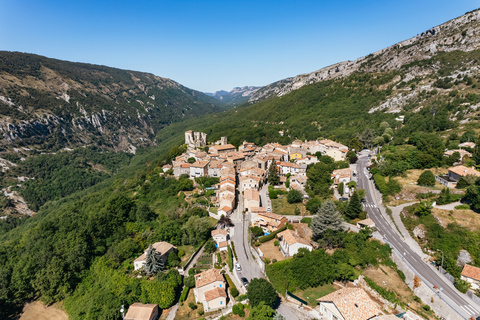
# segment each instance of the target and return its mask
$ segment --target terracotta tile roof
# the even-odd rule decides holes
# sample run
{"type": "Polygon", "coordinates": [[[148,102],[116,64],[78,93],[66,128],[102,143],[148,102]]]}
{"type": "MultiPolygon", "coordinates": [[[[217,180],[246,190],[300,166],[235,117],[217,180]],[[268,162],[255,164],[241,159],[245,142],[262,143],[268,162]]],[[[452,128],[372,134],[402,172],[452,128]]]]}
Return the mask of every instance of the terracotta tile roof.
{"type": "Polygon", "coordinates": [[[219,242],[218,247],[221,248],[227,247],[228,243],[227,241],[221,241],[223,242],[219,242]]]}
{"type": "Polygon", "coordinates": [[[228,192],[233,193],[231,194],[235,194],[235,188],[233,186],[229,185],[222,185],[219,190],[219,193],[228,192]]]}
{"type": "Polygon", "coordinates": [[[266,217],[270,219],[276,220],[280,220],[285,217],[282,216],[274,213],[273,213],[265,211],[261,211],[256,213],[260,216],[266,217]]]}
{"type": "Polygon", "coordinates": [[[216,229],[211,231],[211,236],[220,235],[224,235],[226,236],[228,234],[226,230],[224,229],[216,229]]]}
{"type": "Polygon", "coordinates": [[[475,280],[480,281],[480,268],[479,268],[466,264],[461,274],[461,275],[475,280]]]}
{"type": "Polygon", "coordinates": [[[232,208],[227,206],[225,206],[221,208],[220,208],[219,212],[220,211],[228,212],[232,210],[232,208]]]}
{"type": "MultiPolygon", "coordinates": [[[[167,242],[161,241],[163,242],[157,242],[153,244],[152,243],[152,247],[156,250],[156,252],[163,254],[162,255],[168,251],[173,248],[176,249],[176,247],[172,245],[167,242]]],[[[146,252],[148,249],[142,254],[142,255],[135,260],[136,261],[145,261],[146,257],[146,252]]]]}
{"type": "Polygon", "coordinates": [[[199,288],[214,282],[219,281],[224,282],[224,280],[223,276],[218,269],[210,269],[208,270],[203,272],[199,274],[195,275],[196,285],[197,288],[199,288]]]}
{"type": "Polygon", "coordinates": [[[375,226],[375,224],[372,219],[363,219],[365,220],[358,221],[357,224],[368,226],[375,226]]]}
{"type": "Polygon", "coordinates": [[[266,213],[267,211],[265,207],[252,207],[251,210],[252,213],[266,213]]]}
{"type": "Polygon", "coordinates": [[[240,181],[248,180],[249,179],[254,180],[258,182],[260,181],[260,178],[256,176],[252,175],[248,175],[240,177],[240,181]]]}
{"type": "Polygon", "coordinates": [[[236,149],[235,146],[234,146],[230,144],[224,144],[226,145],[222,145],[214,146],[212,147],[218,151],[220,151],[232,149],[236,149]]]}
{"type": "Polygon", "coordinates": [[[223,199],[226,200],[233,202],[235,200],[235,196],[229,193],[227,194],[222,196],[221,199],[222,201],[223,199]]]}
{"type": "Polygon", "coordinates": [[[473,175],[479,177],[480,177],[480,172],[479,172],[472,167],[473,168],[466,167],[462,165],[459,166],[448,168],[448,170],[460,176],[473,175]]]}
{"type": "Polygon", "coordinates": [[[345,319],[354,320],[366,320],[378,315],[380,311],[377,305],[372,301],[364,290],[360,288],[343,288],[316,300],[318,301],[325,302],[333,302],[345,319]]]}
{"type": "Polygon", "coordinates": [[[258,190],[254,189],[246,189],[244,192],[244,199],[248,200],[246,201],[253,200],[260,201],[259,193],[258,190]]]}
{"type": "Polygon", "coordinates": [[[195,163],[191,164],[191,167],[196,167],[203,168],[207,166],[209,162],[210,161],[196,161],[195,163]]]}
{"type": "Polygon", "coordinates": [[[156,308],[157,308],[157,314],[158,312],[158,306],[155,304],[151,304],[133,303],[129,308],[126,315],[125,316],[125,320],[150,320],[150,319],[156,308]]]}
{"type": "Polygon", "coordinates": [[[191,164],[189,163],[182,163],[181,166],[183,168],[190,168],[191,164]]]}
{"type": "Polygon", "coordinates": [[[205,299],[207,302],[218,298],[221,297],[226,298],[227,296],[225,290],[222,288],[216,287],[204,293],[205,297],[205,299]]]}
{"type": "Polygon", "coordinates": [[[281,161],[277,161],[277,165],[281,167],[288,167],[299,168],[299,164],[295,163],[281,161]]]}
{"type": "Polygon", "coordinates": [[[312,246],[309,241],[299,236],[293,231],[289,229],[279,233],[278,236],[279,238],[283,238],[289,246],[291,246],[297,243],[303,244],[305,245],[312,246]]]}

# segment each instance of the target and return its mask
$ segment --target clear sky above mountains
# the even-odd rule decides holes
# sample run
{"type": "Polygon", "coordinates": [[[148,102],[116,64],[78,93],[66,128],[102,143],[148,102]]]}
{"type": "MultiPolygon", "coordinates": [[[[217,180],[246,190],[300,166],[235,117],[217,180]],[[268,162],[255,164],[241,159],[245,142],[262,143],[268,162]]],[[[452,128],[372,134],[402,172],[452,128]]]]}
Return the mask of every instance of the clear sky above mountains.
{"type": "Polygon", "coordinates": [[[336,62],[355,59],[408,38],[479,7],[480,0],[395,1],[283,0],[269,1],[204,1],[196,0],[144,1],[38,0],[0,0],[0,50],[28,52],[64,60],[92,63],[127,69],[149,72],[175,80],[188,87],[202,91],[231,90],[234,86],[255,85],[259,86],[302,73],[311,72],[336,62]]]}

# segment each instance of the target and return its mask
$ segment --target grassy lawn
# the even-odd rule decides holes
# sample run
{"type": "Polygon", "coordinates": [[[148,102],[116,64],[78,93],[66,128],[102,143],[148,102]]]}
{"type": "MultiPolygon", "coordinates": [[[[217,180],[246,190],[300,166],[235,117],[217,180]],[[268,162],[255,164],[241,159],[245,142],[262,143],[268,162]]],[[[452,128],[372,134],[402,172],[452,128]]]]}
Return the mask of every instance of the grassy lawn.
{"type": "Polygon", "coordinates": [[[434,208],[432,210],[433,215],[440,219],[445,227],[450,223],[455,222],[461,226],[471,230],[472,231],[476,232],[480,231],[480,222],[479,215],[472,210],[457,210],[459,209],[451,210],[445,210],[434,208]]]}
{"type": "Polygon", "coordinates": [[[197,304],[197,309],[193,310],[189,307],[189,303],[193,302],[194,303],[195,303],[195,299],[193,290],[192,288],[189,292],[189,293],[185,302],[181,305],[179,307],[175,317],[176,320],[181,320],[198,319],[203,317],[199,316],[198,311],[199,310],[203,310],[203,308],[202,304],[197,304]]]}
{"type": "Polygon", "coordinates": [[[320,286],[316,288],[310,288],[303,291],[296,291],[294,294],[300,298],[308,302],[309,306],[315,306],[318,304],[316,300],[328,294],[337,290],[337,288],[332,284],[325,284],[327,285],[320,286]]]}
{"type": "Polygon", "coordinates": [[[194,250],[193,246],[189,245],[185,245],[183,246],[179,246],[178,249],[182,249],[185,253],[185,254],[181,259],[181,264],[182,266],[189,260],[192,255],[194,251],[194,250]]]}
{"type": "Polygon", "coordinates": [[[395,292],[397,296],[405,305],[409,304],[409,308],[418,314],[422,316],[427,319],[436,319],[432,311],[427,312],[423,309],[422,304],[417,302],[413,299],[415,295],[413,291],[407,286],[399,276],[396,271],[389,267],[382,265],[379,268],[371,267],[368,268],[363,271],[363,274],[368,277],[372,280],[378,285],[388,290],[395,292]]]}
{"type": "Polygon", "coordinates": [[[219,221],[214,218],[210,217],[208,217],[209,220],[212,228],[216,226],[218,222],[219,221]]]}
{"type": "Polygon", "coordinates": [[[286,195],[281,195],[283,196],[280,196],[276,199],[272,199],[272,212],[277,214],[284,215],[295,215],[295,209],[297,206],[300,210],[300,214],[299,217],[303,215],[307,215],[309,214],[306,210],[304,205],[301,203],[292,204],[288,203],[286,195]]]}

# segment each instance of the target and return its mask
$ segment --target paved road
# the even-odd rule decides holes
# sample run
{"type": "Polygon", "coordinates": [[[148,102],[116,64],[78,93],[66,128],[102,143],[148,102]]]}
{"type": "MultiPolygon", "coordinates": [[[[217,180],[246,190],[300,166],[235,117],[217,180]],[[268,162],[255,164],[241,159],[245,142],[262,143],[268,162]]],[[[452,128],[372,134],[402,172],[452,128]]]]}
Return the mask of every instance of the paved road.
{"type": "MultiPolygon", "coordinates": [[[[244,207],[243,202],[243,196],[241,193],[237,193],[238,199],[238,203],[237,207],[232,214],[231,217],[235,229],[234,234],[231,240],[234,242],[238,260],[241,266],[242,270],[238,272],[234,270],[231,272],[237,272],[239,278],[244,277],[250,281],[254,278],[263,278],[265,277],[256,261],[254,260],[249,248],[248,234],[248,230],[250,218],[250,214],[243,214],[244,207]]],[[[288,320],[302,320],[303,316],[299,314],[295,309],[293,309],[282,302],[276,310],[288,320]]],[[[262,205],[268,203],[268,199],[266,199],[266,189],[267,191],[269,186],[265,185],[260,192],[262,198],[262,205]]]]}
{"type": "Polygon", "coordinates": [[[435,285],[441,289],[440,297],[445,301],[464,318],[468,319],[472,317],[480,316],[480,308],[473,305],[459,292],[451,287],[442,276],[429,266],[407,245],[406,245],[392,225],[382,215],[379,208],[379,199],[375,198],[373,186],[369,173],[366,169],[368,161],[368,153],[362,152],[359,158],[358,165],[358,189],[366,189],[366,202],[364,207],[367,212],[369,217],[375,222],[376,226],[386,241],[400,253],[404,258],[416,271],[422,278],[427,280],[431,285],[435,285]]]}

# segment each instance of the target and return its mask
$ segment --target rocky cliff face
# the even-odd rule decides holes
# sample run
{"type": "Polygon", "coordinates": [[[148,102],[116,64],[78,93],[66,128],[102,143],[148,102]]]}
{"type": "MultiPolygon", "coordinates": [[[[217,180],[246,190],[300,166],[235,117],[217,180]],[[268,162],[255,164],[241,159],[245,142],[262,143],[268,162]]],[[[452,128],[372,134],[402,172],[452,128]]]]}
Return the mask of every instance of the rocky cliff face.
{"type": "MultiPolygon", "coordinates": [[[[250,97],[249,102],[253,103],[272,96],[282,96],[305,85],[327,80],[340,78],[348,76],[355,72],[379,72],[397,70],[404,66],[414,62],[431,58],[441,52],[463,51],[468,52],[478,49],[480,45],[480,11],[476,10],[454,19],[421,33],[416,36],[353,61],[346,61],[335,64],[310,73],[300,75],[275,82],[258,90],[250,97]]],[[[435,66],[427,70],[421,71],[429,73],[435,72],[435,66]]],[[[412,70],[411,79],[417,75],[415,70],[412,70]]]]}
{"type": "Polygon", "coordinates": [[[213,112],[220,111],[216,100],[200,92],[189,89],[169,79],[159,77],[151,74],[86,64],[74,63],[51,59],[35,55],[13,52],[0,52],[0,123],[1,145],[41,145],[45,147],[59,147],[92,144],[112,149],[134,152],[136,147],[155,144],[155,134],[159,129],[182,119],[213,112]]]}
{"type": "Polygon", "coordinates": [[[223,90],[217,91],[210,95],[221,101],[226,104],[233,106],[239,105],[247,102],[252,95],[262,87],[248,86],[238,87],[233,88],[230,92],[223,90]]]}

